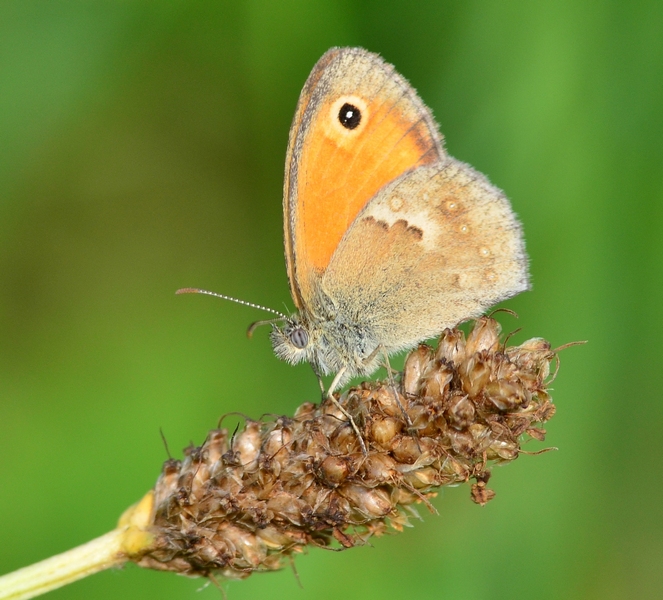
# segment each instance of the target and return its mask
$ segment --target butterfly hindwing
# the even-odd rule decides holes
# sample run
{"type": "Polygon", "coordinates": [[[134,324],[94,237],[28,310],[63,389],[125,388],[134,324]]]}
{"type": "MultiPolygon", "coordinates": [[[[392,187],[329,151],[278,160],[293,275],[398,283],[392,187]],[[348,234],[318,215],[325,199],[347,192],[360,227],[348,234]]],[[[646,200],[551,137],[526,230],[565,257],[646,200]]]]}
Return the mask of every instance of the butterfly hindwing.
{"type": "Polygon", "coordinates": [[[323,278],[322,287],[338,311],[337,320],[358,323],[389,351],[408,347],[462,321],[479,315],[490,306],[528,288],[527,260],[521,228],[505,196],[482,175],[464,163],[448,157],[443,163],[416,169],[386,186],[363,209],[341,241],[323,278]]]}

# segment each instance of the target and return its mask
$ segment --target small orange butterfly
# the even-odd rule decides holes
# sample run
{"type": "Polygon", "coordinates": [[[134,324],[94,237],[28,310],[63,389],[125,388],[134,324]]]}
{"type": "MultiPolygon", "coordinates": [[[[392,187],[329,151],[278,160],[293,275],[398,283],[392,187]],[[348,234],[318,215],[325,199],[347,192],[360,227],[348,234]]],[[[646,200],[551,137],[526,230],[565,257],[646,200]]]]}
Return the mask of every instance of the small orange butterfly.
{"type": "MultiPolygon", "coordinates": [[[[308,361],[318,375],[335,375],[328,394],[358,374],[368,375],[379,367],[380,358],[412,347],[463,321],[480,315],[490,306],[529,288],[528,265],[521,228],[505,195],[477,171],[445,153],[440,132],[430,112],[407,81],[377,55],[360,48],[332,48],[315,65],[301,93],[289,137],[284,183],[284,229],[286,264],[292,297],[298,312],[290,317],[279,313],[270,336],[276,355],[292,364],[308,361]]],[[[179,292],[208,292],[188,288],[179,292]]]]}

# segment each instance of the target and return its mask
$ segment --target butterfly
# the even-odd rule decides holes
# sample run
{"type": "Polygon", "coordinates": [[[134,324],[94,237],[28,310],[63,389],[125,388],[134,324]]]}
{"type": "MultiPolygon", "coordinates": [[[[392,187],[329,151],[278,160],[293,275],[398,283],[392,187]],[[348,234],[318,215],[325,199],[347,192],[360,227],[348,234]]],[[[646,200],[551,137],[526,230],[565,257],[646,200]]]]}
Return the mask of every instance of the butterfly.
{"type": "Polygon", "coordinates": [[[409,349],[466,319],[477,317],[489,307],[528,288],[528,264],[521,227],[503,193],[478,172],[445,153],[441,134],[430,112],[407,81],[377,55],[360,48],[332,48],[315,65],[302,90],[290,132],[286,161],[283,210],[286,265],[292,297],[298,312],[272,331],[271,340],[276,355],[290,363],[309,362],[318,374],[335,375],[332,390],[357,375],[369,375],[378,368],[382,356],[409,349]]]}
{"type": "Polygon", "coordinates": [[[477,317],[494,304],[529,288],[528,263],[521,227],[504,193],[490,183],[484,175],[447,154],[436,121],[410,84],[379,56],[360,48],[331,48],[316,64],[303,87],[290,131],[285,170],[283,210],[286,268],[296,313],[273,320],[270,337],[276,356],[290,363],[309,362],[318,376],[334,375],[328,395],[355,376],[372,374],[389,355],[411,348],[462,321],[477,317]]]}

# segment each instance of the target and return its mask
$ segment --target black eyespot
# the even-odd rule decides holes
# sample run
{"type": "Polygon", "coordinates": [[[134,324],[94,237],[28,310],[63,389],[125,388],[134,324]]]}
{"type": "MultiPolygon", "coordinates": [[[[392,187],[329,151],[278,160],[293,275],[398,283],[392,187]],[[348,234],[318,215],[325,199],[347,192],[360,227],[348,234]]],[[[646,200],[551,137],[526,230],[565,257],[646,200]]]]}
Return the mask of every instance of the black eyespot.
{"type": "Polygon", "coordinates": [[[309,339],[308,334],[306,330],[300,327],[295,327],[289,334],[289,338],[291,342],[296,348],[300,349],[304,349],[308,345],[309,339]]]}
{"type": "Polygon", "coordinates": [[[338,117],[340,122],[345,129],[353,130],[360,124],[362,116],[360,110],[355,106],[349,103],[345,103],[340,109],[338,117]]]}

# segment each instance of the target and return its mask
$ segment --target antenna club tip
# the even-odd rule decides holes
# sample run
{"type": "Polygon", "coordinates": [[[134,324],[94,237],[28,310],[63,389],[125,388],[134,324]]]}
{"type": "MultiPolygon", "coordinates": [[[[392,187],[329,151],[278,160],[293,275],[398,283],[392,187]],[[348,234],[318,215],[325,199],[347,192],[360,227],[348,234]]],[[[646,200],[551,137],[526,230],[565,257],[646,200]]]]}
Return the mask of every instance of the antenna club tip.
{"type": "Polygon", "coordinates": [[[177,295],[191,293],[200,293],[200,290],[195,288],[180,288],[182,289],[178,289],[175,293],[177,295]]]}

